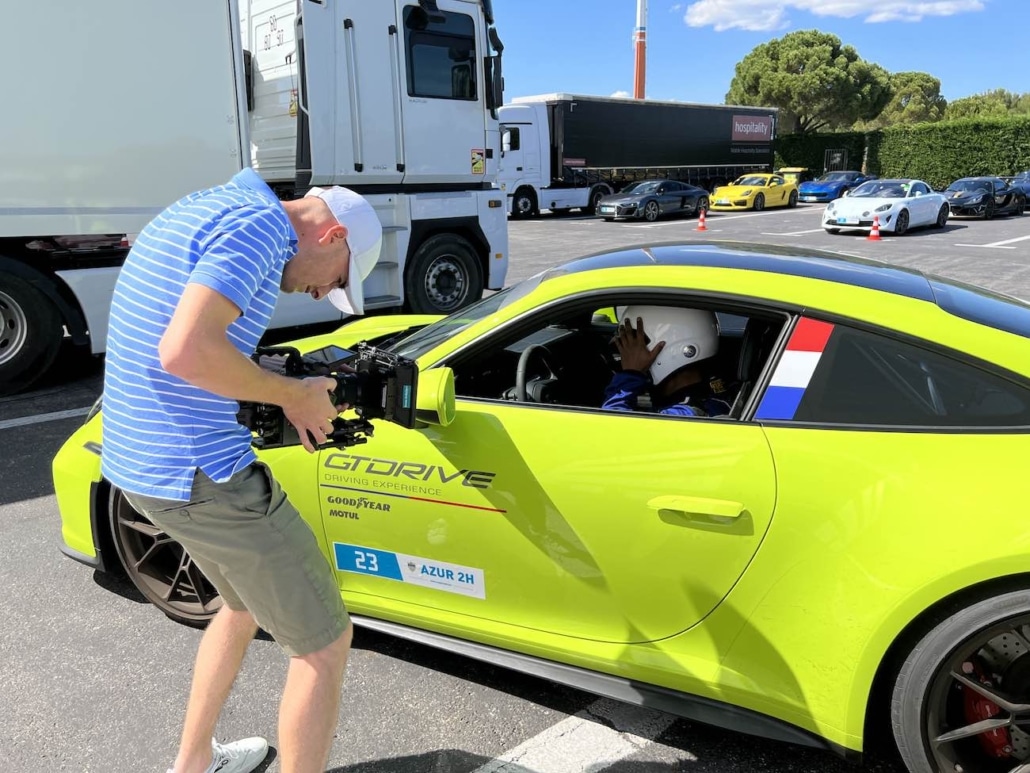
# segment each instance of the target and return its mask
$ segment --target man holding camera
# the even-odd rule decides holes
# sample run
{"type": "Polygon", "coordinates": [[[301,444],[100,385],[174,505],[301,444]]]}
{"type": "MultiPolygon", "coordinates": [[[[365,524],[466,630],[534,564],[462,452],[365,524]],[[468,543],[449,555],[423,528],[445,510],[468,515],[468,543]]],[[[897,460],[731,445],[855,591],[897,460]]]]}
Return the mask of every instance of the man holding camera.
{"type": "Polygon", "coordinates": [[[124,263],[113,297],[105,368],[102,472],[131,503],[184,548],[221,595],[224,605],[211,621],[200,643],[178,754],[170,773],[247,773],[259,765],[269,750],[263,737],[222,744],[212,739],[216,723],[258,625],[270,633],[291,658],[279,714],[280,765],[284,773],[324,772],[337,722],[341,687],[353,631],[332,570],[308,526],[252,450],[250,432],[236,421],[238,400],[280,405],[310,453],[329,432],[340,409],[329,399],[336,382],[328,378],[293,379],[261,369],[250,358],[268,325],[280,291],[309,293],[315,300],[326,297],[345,314],[363,314],[363,283],[379,258],[383,228],[367,200],[346,188],[313,189],[303,198],[282,202],[252,169],[244,169],[226,184],[188,195],[168,208],[143,229],[124,263]]]}

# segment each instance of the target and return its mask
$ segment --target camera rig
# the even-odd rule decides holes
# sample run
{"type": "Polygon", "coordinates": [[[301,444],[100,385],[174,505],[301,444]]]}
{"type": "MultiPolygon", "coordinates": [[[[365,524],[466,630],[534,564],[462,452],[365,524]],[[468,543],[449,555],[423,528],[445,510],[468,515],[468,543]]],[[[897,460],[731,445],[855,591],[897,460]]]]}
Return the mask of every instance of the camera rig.
{"type": "MultiPolygon", "coordinates": [[[[408,428],[414,427],[418,371],[416,362],[381,350],[362,341],[352,350],[329,346],[302,355],[294,346],[259,347],[251,358],[262,368],[288,377],[301,378],[320,376],[336,379],[336,387],[330,395],[334,405],[347,404],[359,415],[357,419],[334,418],[332,433],[321,439],[309,436],[316,447],[343,447],[366,443],[373,434],[372,419],[384,419],[408,428]]],[[[263,449],[301,445],[300,433],[286,418],[282,408],[273,404],[241,401],[236,419],[255,434],[253,446],[263,449]]]]}

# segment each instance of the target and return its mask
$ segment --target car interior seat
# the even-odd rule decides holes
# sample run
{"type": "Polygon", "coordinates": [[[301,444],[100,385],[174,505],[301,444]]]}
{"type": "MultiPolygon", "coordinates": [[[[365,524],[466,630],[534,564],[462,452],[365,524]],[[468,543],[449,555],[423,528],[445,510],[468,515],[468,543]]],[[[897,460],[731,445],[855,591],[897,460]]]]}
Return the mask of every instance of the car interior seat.
{"type": "Polygon", "coordinates": [[[727,418],[736,419],[740,417],[747,399],[773,348],[779,328],[779,324],[758,318],[749,318],[743,333],[737,367],[736,378],[740,385],[727,418]]]}

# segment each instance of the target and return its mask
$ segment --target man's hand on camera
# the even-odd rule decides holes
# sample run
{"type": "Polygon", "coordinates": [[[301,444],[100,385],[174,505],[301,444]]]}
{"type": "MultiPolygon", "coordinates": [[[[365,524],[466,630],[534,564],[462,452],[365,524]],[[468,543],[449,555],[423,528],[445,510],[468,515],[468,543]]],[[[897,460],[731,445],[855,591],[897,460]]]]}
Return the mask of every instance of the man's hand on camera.
{"type": "Polygon", "coordinates": [[[297,430],[304,448],[310,453],[315,453],[318,444],[334,431],[333,421],[341,410],[345,410],[347,406],[335,406],[331,398],[332,391],[336,388],[336,380],[324,377],[312,377],[298,380],[293,399],[288,405],[282,405],[285,416],[297,430]],[[311,438],[317,439],[314,443],[311,438]]]}
{"type": "Polygon", "coordinates": [[[644,330],[642,318],[638,317],[636,330],[628,319],[620,325],[614,341],[621,358],[621,366],[624,371],[635,371],[646,373],[654,362],[665,345],[665,341],[659,341],[652,349],[648,349],[647,340],[644,330]]]}

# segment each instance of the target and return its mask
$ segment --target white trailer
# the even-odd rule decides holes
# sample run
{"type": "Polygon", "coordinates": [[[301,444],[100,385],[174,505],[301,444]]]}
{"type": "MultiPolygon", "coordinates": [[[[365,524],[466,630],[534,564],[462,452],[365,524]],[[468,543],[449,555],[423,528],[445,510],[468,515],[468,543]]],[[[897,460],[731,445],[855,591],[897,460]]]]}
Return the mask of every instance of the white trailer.
{"type": "MultiPolygon", "coordinates": [[[[111,293],[131,237],[165,206],[188,192],[223,182],[244,166],[252,165],[284,199],[303,194],[309,185],[345,185],[366,194],[384,223],[383,255],[365,290],[368,309],[406,308],[426,313],[454,311],[504,284],[509,259],[504,201],[493,186],[499,154],[497,111],[501,103],[500,45],[489,0],[184,0],[172,4],[109,0],[99,4],[53,0],[47,4],[19,3],[7,23],[27,34],[11,37],[4,51],[11,109],[0,132],[0,394],[25,388],[50,366],[65,335],[98,354],[104,352],[111,293]],[[47,30],[47,46],[40,46],[32,30],[47,30]]],[[[271,326],[276,327],[340,320],[337,311],[304,295],[282,295],[271,326]]]]}

